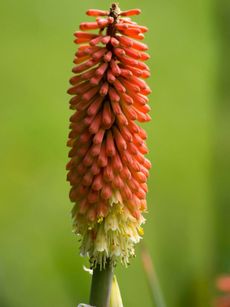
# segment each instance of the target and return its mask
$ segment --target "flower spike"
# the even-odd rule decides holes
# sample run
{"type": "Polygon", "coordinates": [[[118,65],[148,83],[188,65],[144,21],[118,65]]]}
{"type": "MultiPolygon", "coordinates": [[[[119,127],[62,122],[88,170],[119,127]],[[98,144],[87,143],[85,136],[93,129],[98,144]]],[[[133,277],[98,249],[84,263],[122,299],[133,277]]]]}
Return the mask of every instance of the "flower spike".
{"type": "Polygon", "coordinates": [[[70,101],[70,109],[75,111],[70,120],[70,130],[68,144],[70,148],[67,179],[71,185],[70,198],[74,205],[72,212],[74,223],[74,231],[81,236],[81,255],[90,257],[91,266],[105,268],[107,261],[115,265],[119,261],[127,266],[130,257],[135,255],[134,245],[139,242],[143,234],[143,230],[141,226],[145,221],[143,214],[146,209],[147,180],[151,164],[144,156],[147,152],[145,131],[137,125],[136,121],[145,122],[150,120],[148,113],[150,109],[147,96],[151,91],[144,79],[149,77],[149,67],[143,62],[149,59],[149,55],[145,52],[148,48],[146,44],[138,41],[144,39],[144,34],[148,29],[132,21],[129,16],[137,15],[141,12],[138,8],[121,12],[117,4],[112,4],[111,10],[107,11],[91,9],[85,13],[89,16],[95,17],[96,21],[80,23],[80,31],[74,32],[75,42],[79,46],[74,59],[75,66],[72,71],[74,75],[70,80],[71,87],[68,92],[72,97],[70,101]],[[89,33],[94,29],[97,33],[89,33]]]}

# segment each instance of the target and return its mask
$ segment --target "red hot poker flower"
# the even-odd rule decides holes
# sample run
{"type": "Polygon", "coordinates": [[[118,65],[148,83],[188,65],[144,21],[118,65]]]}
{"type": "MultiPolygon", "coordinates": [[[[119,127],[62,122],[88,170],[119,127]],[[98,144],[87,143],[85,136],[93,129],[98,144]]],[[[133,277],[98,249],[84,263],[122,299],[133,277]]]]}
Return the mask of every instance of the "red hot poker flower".
{"type": "Polygon", "coordinates": [[[146,133],[135,121],[146,122],[150,120],[148,113],[150,109],[147,96],[151,91],[144,79],[150,76],[149,67],[143,62],[149,59],[149,55],[145,52],[148,48],[146,44],[139,41],[144,38],[144,34],[148,29],[132,21],[128,16],[140,14],[140,10],[134,9],[121,12],[117,5],[113,4],[109,12],[95,9],[87,11],[87,15],[96,17],[96,21],[80,23],[80,31],[74,33],[76,38],[74,42],[79,45],[74,61],[76,65],[73,69],[74,76],[70,80],[72,87],[67,91],[72,96],[69,107],[76,112],[70,117],[70,129],[68,145],[71,149],[69,153],[70,160],[67,166],[68,172],[67,178],[71,185],[70,198],[74,205],[72,212],[75,232],[82,236],[81,254],[90,256],[92,266],[104,266],[108,257],[113,264],[119,260],[126,265],[129,261],[129,257],[134,255],[134,243],[138,243],[143,233],[141,225],[144,221],[142,214],[146,209],[147,178],[151,164],[144,156],[148,151],[145,143],[146,133]],[[85,32],[89,30],[97,30],[93,33],[85,32]]]}

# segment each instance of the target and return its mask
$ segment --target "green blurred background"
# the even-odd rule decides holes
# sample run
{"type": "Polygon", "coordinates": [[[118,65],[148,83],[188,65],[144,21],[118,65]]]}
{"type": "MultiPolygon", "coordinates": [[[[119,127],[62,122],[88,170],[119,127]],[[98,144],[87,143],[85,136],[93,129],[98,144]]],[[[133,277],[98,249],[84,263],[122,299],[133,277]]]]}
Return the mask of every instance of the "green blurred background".
{"type": "MultiPolygon", "coordinates": [[[[230,52],[230,2],[226,0],[199,0],[189,1],[175,0],[137,1],[119,0],[122,10],[138,7],[142,9],[142,15],[136,17],[137,21],[150,29],[145,39],[150,48],[151,59],[149,63],[152,73],[149,83],[153,91],[150,102],[152,109],[152,122],[145,125],[149,136],[150,159],[153,165],[149,182],[148,211],[144,240],[151,253],[166,302],[168,307],[209,307],[215,295],[215,277],[222,272],[230,272],[229,193],[230,171],[229,159],[230,147],[229,137],[230,125],[230,72],[229,58],[230,52]]],[[[0,0],[0,29],[1,37],[0,58],[1,106],[0,119],[1,123],[0,178],[1,185],[0,202],[0,307],[65,307],[88,301],[90,276],[81,268],[88,263],[78,255],[78,243],[71,231],[70,204],[68,197],[69,187],[65,180],[66,176],[67,149],[66,144],[69,115],[67,90],[75,49],[72,33],[77,29],[79,23],[90,19],[83,14],[90,8],[108,9],[111,1],[47,0],[0,0]]],[[[125,307],[153,306],[141,264],[139,247],[137,247],[137,256],[127,269],[118,265],[117,274],[125,307]]]]}

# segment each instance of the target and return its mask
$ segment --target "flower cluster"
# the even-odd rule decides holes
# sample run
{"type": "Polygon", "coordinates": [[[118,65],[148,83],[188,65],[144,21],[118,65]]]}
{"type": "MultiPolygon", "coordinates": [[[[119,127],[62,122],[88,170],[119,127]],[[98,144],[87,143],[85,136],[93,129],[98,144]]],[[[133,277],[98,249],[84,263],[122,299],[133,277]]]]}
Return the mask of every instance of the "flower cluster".
{"type": "Polygon", "coordinates": [[[70,198],[74,205],[72,212],[75,232],[82,236],[81,254],[90,256],[92,266],[104,266],[108,257],[113,264],[119,260],[126,265],[129,261],[129,257],[134,255],[134,244],[139,241],[143,232],[141,225],[144,221],[142,214],[146,209],[147,178],[151,164],[144,156],[148,151],[145,143],[146,133],[135,121],[146,122],[150,120],[148,113],[150,109],[147,96],[151,91],[144,79],[150,76],[149,67],[143,62],[150,58],[146,51],[148,46],[138,40],[143,40],[147,28],[132,21],[128,16],[137,15],[141,12],[137,9],[122,11],[114,3],[109,11],[95,10],[88,10],[87,15],[96,17],[96,21],[80,23],[80,30],[73,34],[77,37],[74,42],[79,45],[74,61],[76,65],[73,69],[74,76],[69,80],[72,86],[67,92],[73,96],[70,101],[70,106],[75,112],[70,119],[70,130],[68,144],[71,148],[69,154],[70,160],[67,165],[68,173],[67,178],[71,185],[70,198]],[[93,33],[85,32],[88,30],[97,30],[93,33]]]}
{"type": "Polygon", "coordinates": [[[230,276],[228,275],[223,275],[218,278],[216,282],[218,290],[224,293],[224,294],[216,299],[215,303],[215,307],[230,307],[230,276]]]}

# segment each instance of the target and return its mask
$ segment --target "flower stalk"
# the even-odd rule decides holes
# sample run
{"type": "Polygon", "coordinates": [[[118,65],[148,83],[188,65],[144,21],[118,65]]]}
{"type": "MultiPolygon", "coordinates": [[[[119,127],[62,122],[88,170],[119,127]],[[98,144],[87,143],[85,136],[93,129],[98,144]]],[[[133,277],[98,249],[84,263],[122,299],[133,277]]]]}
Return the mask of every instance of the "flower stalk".
{"type": "Polygon", "coordinates": [[[113,276],[113,269],[112,265],[108,262],[107,262],[104,269],[102,271],[98,265],[93,271],[90,296],[90,305],[98,307],[109,307],[110,296],[112,284],[113,276]]]}

